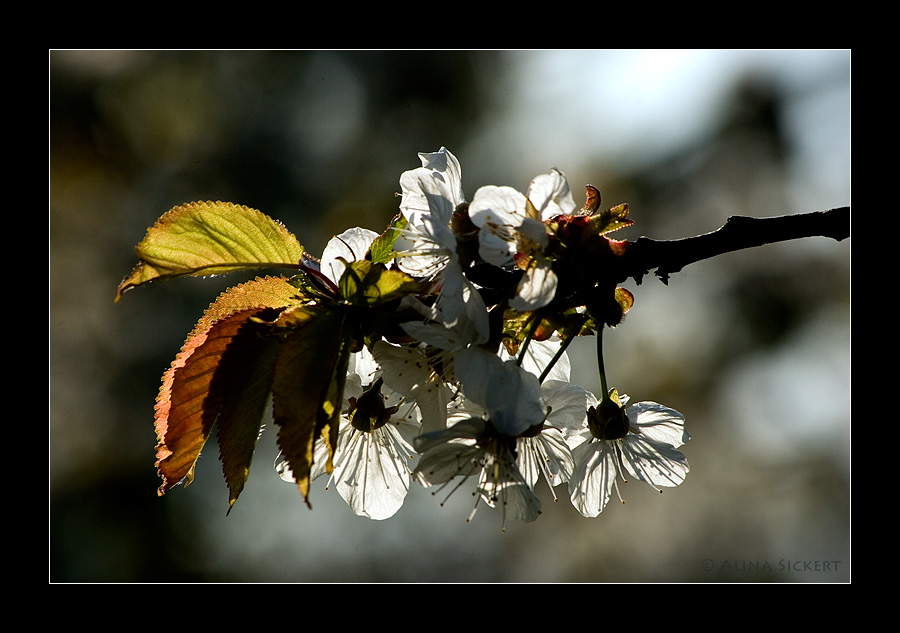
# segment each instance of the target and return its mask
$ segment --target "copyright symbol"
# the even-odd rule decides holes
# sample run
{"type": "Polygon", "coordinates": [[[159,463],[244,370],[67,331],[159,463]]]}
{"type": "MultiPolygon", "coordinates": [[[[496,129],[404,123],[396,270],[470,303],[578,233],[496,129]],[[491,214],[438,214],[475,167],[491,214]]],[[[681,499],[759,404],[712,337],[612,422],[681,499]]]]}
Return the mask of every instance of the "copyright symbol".
{"type": "Polygon", "coordinates": [[[714,564],[713,560],[709,559],[704,559],[701,564],[702,569],[705,571],[710,571],[714,568],[714,564]]]}

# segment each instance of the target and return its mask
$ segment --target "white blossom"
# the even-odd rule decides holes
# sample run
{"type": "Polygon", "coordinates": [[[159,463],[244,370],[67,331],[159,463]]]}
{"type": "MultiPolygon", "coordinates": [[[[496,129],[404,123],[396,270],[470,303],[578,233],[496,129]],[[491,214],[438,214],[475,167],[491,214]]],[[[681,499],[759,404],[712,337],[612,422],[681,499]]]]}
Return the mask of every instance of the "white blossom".
{"type": "MultiPolygon", "coordinates": [[[[617,481],[620,477],[625,482],[628,475],[647,483],[660,492],[662,487],[674,487],[683,482],[690,468],[685,456],[676,449],[691,438],[684,428],[684,418],[679,412],[653,402],[640,402],[626,408],[624,412],[627,429],[621,428],[614,432],[603,429],[604,421],[592,425],[589,420],[578,430],[567,435],[575,463],[575,470],[569,481],[569,492],[572,503],[581,514],[588,517],[597,516],[605,507],[615,487],[618,496],[622,500],[617,481]]],[[[596,414],[597,408],[592,406],[588,411],[589,415],[596,414]]],[[[591,396],[592,403],[599,404],[595,397],[591,396]]],[[[622,397],[622,406],[628,398],[622,397]]]]}
{"type": "Polygon", "coordinates": [[[517,265],[524,268],[524,274],[517,288],[516,295],[510,302],[510,307],[523,312],[537,309],[546,305],[554,298],[558,282],[550,261],[544,251],[550,241],[544,222],[558,215],[575,213],[575,206],[567,181],[562,173],[554,169],[533,179],[525,196],[512,187],[488,185],[478,189],[469,206],[469,214],[473,223],[479,227],[479,253],[484,260],[496,266],[506,267],[517,265]]]}
{"type": "Polygon", "coordinates": [[[546,416],[546,408],[537,376],[521,368],[512,360],[503,361],[500,357],[483,349],[473,347],[462,351],[456,358],[454,366],[455,374],[461,385],[463,394],[470,403],[480,406],[499,433],[512,437],[517,437],[532,428],[543,423],[546,416]]]}
{"type": "MultiPolygon", "coordinates": [[[[343,404],[329,485],[333,485],[355,514],[379,520],[393,516],[401,507],[409,488],[412,460],[416,454],[400,429],[404,429],[410,437],[418,432],[420,425],[417,411],[389,389],[381,388],[378,378],[381,369],[367,348],[350,354],[343,404]],[[368,402],[366,406],[381,414],[379,418],[370,418],[359,407],[365,396],[368,402]],[[370,395],[364,396],[368,387],[370,395]]],[[[323,252],[318,269],[337,285],[346,267],[345,263],[363,259],[377,233],[354,227],[331,239],[323,252]]],[[[325,475],[329,454],[329,447],[323,438],[317,438],[314,445],[313,467],[310,472],[311,481],[325,475]]],[[[276,462],[276,470],[284,481],[295,482],[288,462],[280,454],[276,462]]]]}
{"type": "MultiPolygon", "coordinates": [[[[464,398],[451,412],[446,430],[421,435],[414,443],[421,456],[415,474],[424,486],[447,484],[454,478],[478,477],[475,492],[477,499],[469,521],[477,509],[479,501],[501,509],[504,529],[507,518],[525,521],[535,520],[540,512],[540,501],[517,463],[519,436],[529,431],[538,432],[546,417],[546,411],[541,395],[541,387],[536,376],[486,350],[470,347],[458,353],[453,364],[464,398]]],[[[535,465],[536,472],[543,472],[540,465],[535,465]]],[[[550,453],[556,454],[556,446],[551,446],[550,453]]]]}
{"type": "Polygon", "coordinates": [[[373,355],[382,368],[382,377],[387,386],[417,406],[422,420],[422,431],[427,432],[444,430],[447,426],[448,406],[453,397],[450,389],[445,380],[446,366],[450,361],[441,357],[438,350],[429,354],[423,346],[398,346],[379,340],[373,347],[373,355]]]}
{"type": "Polygon", "coordinates": [[[368,229],[356,227],[347,230],[329,240],[323,252],[320,267],[321,272],[337,285],[346,267],[345,261],[350,263],[363,260],[374,239],[378,237],[377,233],[368,229]]]}
{"type": "Polygon", "coordinates": [[[530,184],[527,195],[542,221],[547,221],[559,215],[573,215],[576,211],[576,206],[565,175],[557,169],[552,169],[549,173],[540,175],[534,178],[530,184]]]}
{"type": "Polygon", "coordinates": [[[497,432],[490,422],[479,418],[471,417],[455,422],[443,431],[420,435],[415,441],[416,449],[421,455],[415,474],[423,486],[449,485],[453,479],[460,478],[464,481],[471,476],[477,477],[475,492],[476,502],[466,521],[472,521],[480,502],[501,509],[502,527],[504,531],[507,518],[528,522],[535,520],[540,513],[540,501],[523,477],[516,463],[515,439],[497,432]]]}
{"type": "MultiPolygon", "coordinates": [[[[377,520],[389,519],[400,509],[408,492],[415,452],[405,434],[412,437],[420,428],[416,411],[388,390],[379,388],[379,383],[366,394],[358,375],[352,374],[347,377],[343,411],[340,417],[338,436],[333,458],[333,468],[326,487],[333,486],[355,514],[377,520]],[[359,407],[363,397],[382,406],[377,409],[384,414],[381,419],[370,418],[359,407]]],[[[314,445],[313,467],[310,472],[310,481],[327,475],[326,465],[328,460],[329,449],[324,438],[317,438],[314,445]]],[[[282,479],[289,482],[295,481],[289,465],[280,454],[276,462],[276,470],[282,479]]]]}
{"type": "Polygon", "coordinates": [[[442,322],[448,327],[455,327],[461,321],[468,323],[475,343],[485,342],[489,334],[486,307],[475,285],[464,275],[457,251],[457,239],[451,227],[454,210],[465,201],[461,185],[461,168],[455,156],[443,147],[436,153],[419,153],[422,167],[401,174],[400,182],[402,195],[400,209],[407,222],[394,244],[398,265],[402,270],[414,276],[432,280],[439,293],[431,318],[442,322]]]}
{"type": "Polygon", "coordinates": [[[548,411],[540,432],[535,434],[526,434],[517,438],[517,463],[522,476],[533,490],[536,486],[542,474],[551,488],[568,481],[574,469],[574,461],[565,437],[566,432],[580,428],[584,420],[588,392],[581,387],[563,380],[548,380],[541,384],[542,397],[548,411]]]}

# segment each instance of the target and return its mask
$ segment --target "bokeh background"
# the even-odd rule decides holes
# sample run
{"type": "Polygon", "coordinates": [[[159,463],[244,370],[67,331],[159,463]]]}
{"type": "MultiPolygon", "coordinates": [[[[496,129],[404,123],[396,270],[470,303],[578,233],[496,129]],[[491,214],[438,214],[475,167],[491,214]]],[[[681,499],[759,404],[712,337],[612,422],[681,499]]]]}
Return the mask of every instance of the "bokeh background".
{"type": "MultiPolygon", "coordinates": [[[[693,468],[684,484],[661,495],[635,481],[624,486],[626,504],[611,503],[598,519],[585,519],[572,509],[563,489],[558,504],[543,487],[544,513],[534,524],[513,523],[501,534],[498,514],[482,507],[471,524],[464,522],[473,500],[461,491],[444,506],[426,490],[414,487],[400,513],[384,523],[358,518],[322,480],[313,484],[312,509],[274,472],[275,434],[263,432],[248,485],[230,516],[214,443],[202,454],[194,483],[158,498],[154,459],[153,405],[161,376],[209,302],[240,278],[185,279],[138,288],[114,305],[115,288],[135,263],[133,247],[163,212],[186,201],[216,199],[252,206],[282,221],[314,255],[335,234],[355,225],[380,231],[397,211],[400,172],[419,166],[417,152],[449,148],[461,160],[466,196],[485,183],[525,188],[532,177],[554,166],[565,172],[580,204],[585,183],[600,187],[605,207],[628,201],[635,224],[618,237],[674,239],[716,230],[730,215],[770,216],[850,205],[850,52],[846,51],[50,51],[50,270],[49,577],[52,582],[848,582],[850,575],[850,243],[814,237],[718,257],[691,265],[664,285],[652,276],[629,286],[637,300],[625,322],[604,337],[609,381],[636,400],[655,400],[684,412],[692,439],[683,449],[693,468]]],[[[574,380],[597,389],[593,339],[573,345],[574,380]]]]}

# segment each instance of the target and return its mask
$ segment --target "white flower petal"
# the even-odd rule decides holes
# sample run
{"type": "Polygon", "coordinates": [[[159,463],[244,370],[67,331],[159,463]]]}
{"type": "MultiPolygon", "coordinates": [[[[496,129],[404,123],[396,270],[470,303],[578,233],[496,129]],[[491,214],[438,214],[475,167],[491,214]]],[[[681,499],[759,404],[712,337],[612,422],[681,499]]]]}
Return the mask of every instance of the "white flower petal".
{"type": "Polygon", "coordinates": [[[388,424],[370,432],[359,431],[348,423],[341,427],[332,478],[338,492],[356,514],[376,520],[386,519],[394,515],[401,507],[409,488],[410,474],[409,462],[414,452],[412,448],[401,436],[393,425],[388,424]]]}
{"type": "Polygon", "coordinates": [[[556,169],[552,169],[549,173],[540,175],[533,179],[528,189],[527,196],[537,210],[541,219],[546,220],[561,214],[571,215],[575,212],[576,208],[568,183],[563,173],[556,169]]]}
{"type": "Polygon", "coordinates": [[[520,191],[508,186],[485,185],[478,189],[469,206],[469,215],[473,223],[480,228],[493,224],[516,228],[522,224],[525,218],[526,198],[520,191]]]}
{"type": "Polygon", "coordinates": [[[653,402],[641,402],[630,406],[626,410],[631,430],[621,441],[623,462],[626,469],[632,476],[655,487],[674,487],[683,482],[689,470],[689,465],[684,455],[676,449],[690,438],[684,428],[684,418],[679,412],[653,402]]]}
{"type": "Polygon", "coordinates": [[[417,225],[421,215],[432,215],[437,222],[445,225],[449,224],[456,207],[464,201],[461,185],[461,170],[458,160],[444,147],[438,152],[429,154],[423,153],[419,154],[423,167],[405,172],[401,175],[400,181],[402,197],[400,208],[404,215],[411,224],[417,225]]]}
{"type": "Polygon", "coordinates": [[[512,264],[518,251],[518,238],[516,232],[524,221],[526,200],[523,194],[510,187],[489,185],[478,189],[469,206],[469,215],[473,223],[481,229],[479,233],[479,253],[484,260],[492,264],[500,266],[512,264]]]}
{"type": "Polygon", "coordinates": [[[373,231],[357,227],[349,229],[331,239],[324,249],[321,261],[321,272],[337,284],[341,277],[346,265],[338,259],[340,257],[349,262],[363,260],[372,242],[379,235],[373,231]]]}
{"type": "Polygon", "coordinates": [[[510,301],[510,307],[520,312],[532,311],[547,305],[554,299],[558,283],[558,278],[551,268],[550,262],[542,257],[538,257],[533,264],[529,266],[519,283],[517,290],[517,296],[510,301]]]}
{"type": "Polygon", "coordinates": [[[628,407],[626,412],[632,425],[640,429],[640,433],[654,440],[678,448],[691,438],[684,428],[684,416],[677,411],[654,402],[640,402],[628,407]]]}
{"type": "MultiPolygon", "coordinates": [[[[546,247],[549,241],[546,225],[534,219],[526,217],[522,220],[522,224],[517,228],[517,232],[525,241],[525,245],[530,245],[530,248],[522,248],[521,250],[529,254],[535,253],[546,247]]],[[[520,247],[525,246],[520,243],[520,247]]]]}
{"type": "Polygon", "coordinates": [[[440,277],[442,284],[439,296],[434,306],[434,317],[443,322],[446,328],[453,328],[468,344],[480,344],[488,339],[490,332],[487,308],[475,285],[465,277],[455,257],[445,267],[440,277]]]}
{"type": "Polygon", "coordinates": [[[415,217],[415,223],[411,222],[403,229],[394,246],[400,268],[412,275],[423,277],[436,277],[447,263],[456,257],[456,239],[447,225],[442,224],[428,213],[423,213],[415,217]]]}
{"type": "MultiPolygon", "coordinates": [[[[348,385],[353,378],[358,378],[358,382],[364,386],[371,385],[375,380],[379,367],[372,354],[367,348],[363,347],[360,351],[351,354],[348,365],[348,385]]],[[[355,395],[358,397],[359,394],[350,394],[347,385],[345,389],[344,397],[345,401],[349,395],[355,395]]]]}
{"type": "MultiPolygon", "coordinates": [[[[683,427],[683,416],[676,411],[651,402],[642,402],[627,408],[630,430],[623,438],[614,440],[600,440],[593,438],[586,424],[574,432],[569,426],[564,431],[576,463],[575,471],[569,481],[569,490],[573,505],[585,516],[596,516],[606,504],[616,483],[616,475],[629,476],[646,483],[657,489],[676,486],[683,482],[689,470],[687,459],[676,448],[689,438],[683,427]]],[[[596,406],[596,398],[587,392],[587,407],[596,406]]],[[[621,399],[627,401],[627,395],[621,399]]]]}
{"type": "Polygon", "coordinates": [[[385,383],[389,388],[401,394],[418,406],[422,418],[423,430],[427,432],[441,430],[446,427],[447,420],[448,390],[440,376],[433,370],[423,352],[418,348],[396,346],[383,341],[377,341],[373,347],[373,355],[382,368],[382,376],[385,383]]]}
{"type": "Polygon", "coordinates": [[[450,225],[456,207],[465,202],[461,185],[461,170],[457,159],[443,146],[439,152],[419,154],[423,167],[403,173],[400,180],[402,195],[400,209],[408,222],[395,243],[396,260],[400,269],[414,276],[433,280],[439,295],[428,318],[442,321],[446,327],[453,328],[460,324],[472,344],[486,341],[489,334],[487,310],[475,286],[464,276],[456,253],[457,241],[450,225]]]}
{"type": "Polygon", "coordinates": [[[537,376],[516,365],[514,361],[502,361],[499,356],[480,348],[466,348],[455,359],[455,373],[462,385],[463,392],[468,399],[484,408],[495,428],[501,433],[515,438],[531,427],[542,422],[545,416],[545,409],[537,376]]]}
{"type": "Polygon", "coordinates": [[[574,469],[574,461],[570,450],[561,432],[555,428],[546,426],[536,437],[521,437],[517,439],[517,465],[524,479],[533,490],[541,475],[545,475],[550,487],[567,482],[574,469]]]}
{"type": "Polygon", "coordinates": [[[488,505],[499,507],[503,515],[503,528],[508,517],[519,521],[528,522],[536,520],[541,511],[541,502],[532,489],[519,474],[516,478],[509,475],[508,470],[503,468],[495,469],[488,465],[482,470],[483,478],[478,487],[478,492],[488,505]],[[491,477],[492,473],[499,476],[491,477]]]}
{"type": "Polygon", "coordinates": [[[483,420],[470,416],[453,424],[442,432],[420,435],[415,441],[416,450],[422,455],[413,475],[425,486],[446,484],[455,477],[467,478],[472,475],[478,474],[476,505],[469,517],[471,521],[480,500],[491,506],[501,510],[504,529],[507,518],[531,522],[540,514],[540,502],[518,468],[513,447],[516,440],[500,435],[483,420]]]}
{"type": "Polygon", "coordinates": [[[612,448],[602,441],[590,441],[577,446],[572,452],[575,463],[575,469],[568,483],[568,487],[572,504],[584,517],[596,517],[602,512],[611,496],[617,473],[612,448]]]}
{"type": "Polygon", "coordinates": [[[542,385],[542,393],[544,401],[550,411],[544,426],[551,425],[557,429],[570,430],[580,429],[585,425],[589,391],[578,385],[561,380],[546,380],[542,385]]]}
{"type": "Polygon", "coordinates": [[[464,201],[463,191],[461,184],[461,168],[458,159],[450,152],[446,148],[442,147],[438,152],[430,153],[419,153],[419,157],[424,168],[434,172],[440,173],[444,178],[446,185],[445,190],[448,198],[452,200],[458,204],[464,201]]]}
{"type": "Polygon", "coordinates": [[[482,449],[478,445],[478,441],[485,433],[485,422],[476,418],[466,418],[438,432],[424,433],[415,439],[415,450],[421,455],[414,473],[425,487],[444,483],[457,476],[467,477],[480,471],[482,467],[481,460],[482,449]]]}
{"type": "Polygon", "coordinates": [[[684,481],[689,470],[689,466],[685,456],[670,445],[655,442],[634,434],[630,433],[622,441],[622,459],[626,470],[634,477],[655,487],[676,487],[684,481]]]}

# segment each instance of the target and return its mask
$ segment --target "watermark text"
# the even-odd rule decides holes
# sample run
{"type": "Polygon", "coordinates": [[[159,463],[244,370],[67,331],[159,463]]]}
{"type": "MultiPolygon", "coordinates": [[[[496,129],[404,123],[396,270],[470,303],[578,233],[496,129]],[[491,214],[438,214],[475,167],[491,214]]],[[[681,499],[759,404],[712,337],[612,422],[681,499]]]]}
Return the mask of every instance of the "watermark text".
{"type": "Polygon", "coordinates": [[[701,567],[704,571],[713,572],[727,571],[736,572],[806,572],[833,573],[845,570],[843,566],[844,562],[840,560],[810,560],[806,559],[796,560],[784,558],[772,561],[767,560],[726,559],[717,560],[708,558],[701,561],[701,567]]]}

